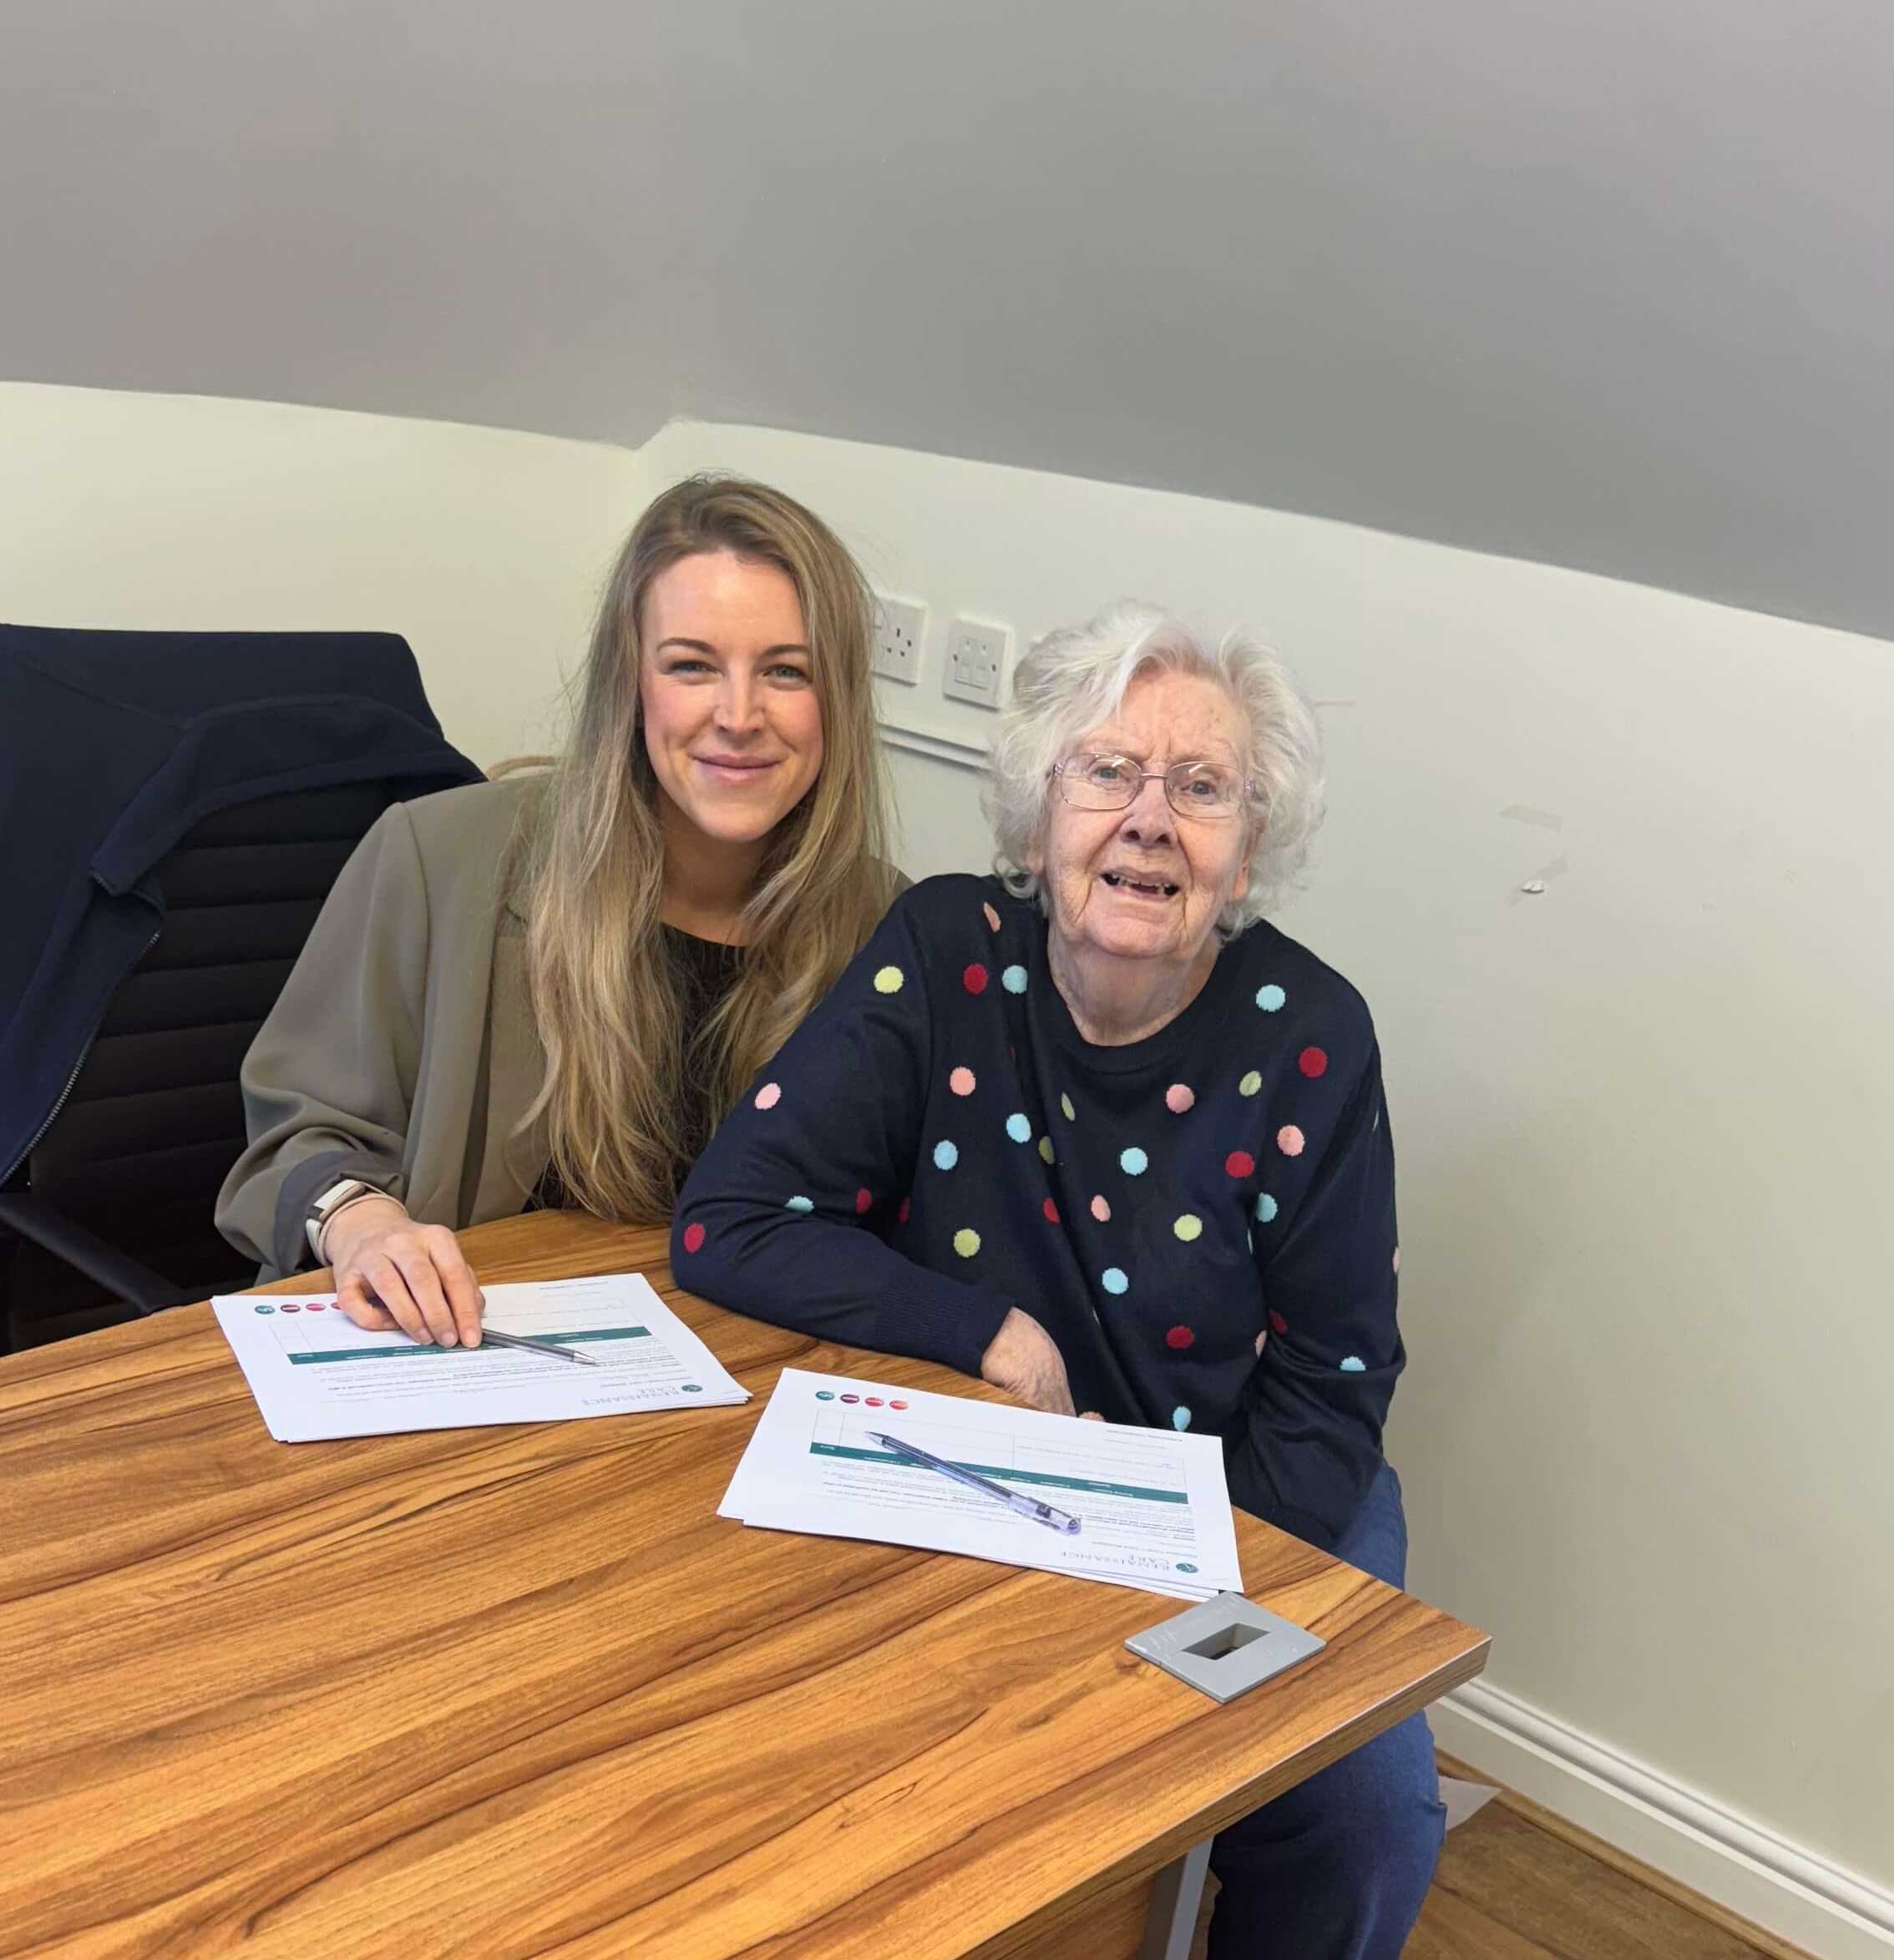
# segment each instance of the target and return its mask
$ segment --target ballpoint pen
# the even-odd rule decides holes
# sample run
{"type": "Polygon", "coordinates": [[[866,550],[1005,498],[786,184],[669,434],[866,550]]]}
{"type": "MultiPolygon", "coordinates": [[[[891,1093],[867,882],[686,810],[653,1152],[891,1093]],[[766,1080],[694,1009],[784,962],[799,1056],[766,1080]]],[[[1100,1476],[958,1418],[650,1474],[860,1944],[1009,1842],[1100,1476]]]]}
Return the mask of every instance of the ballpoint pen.
{"type": "Polygon", "coordinates": [[[883,1432],[868,1432],[869,1440],[886,1448],[902,1459],[941,1473],[966,1486],[1000,1502],[1021,1517],[1066,1535],[1076,1534],[1081,1529],[1081,1519],[1077,1515],[1058,1509],[1034,1498],[1013,1492],[1000,1484],[883,1432]]]}
{"type": "Polygon", "coordinates": [[[481,1329],[481,1344],[522,1350],[595,1366],[599,1365],[597,1358],[578,1349],[546,1340],[526,1337],[487,1327],[481,1329]]]}

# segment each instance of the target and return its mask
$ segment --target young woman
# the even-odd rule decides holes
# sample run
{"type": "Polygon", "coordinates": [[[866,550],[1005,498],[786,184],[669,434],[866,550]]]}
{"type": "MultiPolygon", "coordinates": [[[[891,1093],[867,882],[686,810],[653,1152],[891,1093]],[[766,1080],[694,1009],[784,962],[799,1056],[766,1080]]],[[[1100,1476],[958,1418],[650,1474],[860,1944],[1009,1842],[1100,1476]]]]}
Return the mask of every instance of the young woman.
{"type": "Polygon", "coordinates": [[[791,498],[757,484],[707,477],[680,483],[651,506],[627,539],[606,586],[569,747],[549,773],[519,774],[391,808],[352,856],[242,1072],[250,1142],[220,1195],[218,1226],[272,1278],[313,1264],[333,1266],[340,1308],[359,1324],[449,1345],[478,1343],[482,1299],[453,1232],[537,1204],[563,1203],[634,1223],[663,1219],[692,1160],[746,1081],[824,994],[871,932],[899,882],[884,863],[886,791],[873,715],[869,598],[858,568],[828,527],[791,498]]]}

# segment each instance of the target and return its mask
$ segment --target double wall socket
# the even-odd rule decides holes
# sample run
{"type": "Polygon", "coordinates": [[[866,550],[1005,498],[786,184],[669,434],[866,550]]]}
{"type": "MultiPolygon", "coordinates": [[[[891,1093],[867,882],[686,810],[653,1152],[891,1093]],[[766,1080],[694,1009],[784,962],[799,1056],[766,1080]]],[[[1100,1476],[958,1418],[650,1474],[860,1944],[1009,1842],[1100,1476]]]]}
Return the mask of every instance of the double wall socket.
{"type": "Polygon", "coordinates": [[[1000,706],[1001,683],[1011,636],[1009,627],[958,616],[950,626],[942,689],[946,696],[995,709],[1000,706]]]}
{"type": "Polygon", "coordinates": [[[918,684],[919,664],[926,633],[928,610],[924,603],[876,594],[873,666],[874,673],[909,685],[918,684]]]}

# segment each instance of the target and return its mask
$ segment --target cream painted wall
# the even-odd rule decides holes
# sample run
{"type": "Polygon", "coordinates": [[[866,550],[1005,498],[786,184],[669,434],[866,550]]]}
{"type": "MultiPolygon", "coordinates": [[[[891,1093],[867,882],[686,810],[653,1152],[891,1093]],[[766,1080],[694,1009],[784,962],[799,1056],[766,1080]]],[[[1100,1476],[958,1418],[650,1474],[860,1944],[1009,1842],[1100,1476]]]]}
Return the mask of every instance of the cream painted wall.
{"type": "MultiPolygon", "coordinates": [[[[644,449],[655,482],[709,464],[745,469],[803,496],[845,533],[882,585],[934,608],[920,688],[884,686],[886,715],[940,741],[981,743],[992,717],[939,696],[939,633],[956,607],[1010,622],[1023,639],[1127,592],[1157,598],[1215,629],[1243,620],[1266,632],[1324,703],[1332,806],[1311,884],[1282,921],[1360,984],[1377,1014],[1401,1160],[1405,1328],[1411,1357],[1390,1437],[1410,1495],[1415,1587],[1496,1635],[1491,1679],[1548,1713],[1886,1887],[1894,1882],[1894,1526],[1888,1212],[1894,945],[1885,855],[1894,823],[1894,646],[1622,584],[1251,509],[757,429],[674,423],[644,449]]],[[[986,838],[966,769],[898,752],[910,871],[984,865],[986,838]]]]}
{"type": "Polygon", "coordinates": [[[1312,883],[1283,922],[1359,982],[1378,1014],[1401,1155],[1405,1327],[1412,1358],[1390,1438],[1409,1490],[1415,1588],[1496,1634],[1491,1679],[1539,1708],[1881,1884],[1894,1887],[1894,1683],[1885,1665],[1894,1600],[1887,1385],[1894,1372],[1885,1248],[1894,960],[1882,843],[1894,831],[1894,647],[1622,585],[1241,507],[769,432],[678,423],[637,453],[529,436],[255,403],[0,386],[0,618],[72,625],[394,628],[409,636],[449,733],[484,762],[552,737],[560,665],[575,660],[610,551],[653,490],[691,468],[733,466],[783,484],[837,522],[883,588],[927,599],[934,636],[919,690],[886,686],[885,714],[949,758],[894,750],[910,872],[984,865],[989,852],[966,757],[992,717],[938,695],[939,633],[956,607],[1010,621],[1021,640],[1127,591],[1161,598],[1215,628],[1242,619],[1270,634],[1325,706],[1333,806],[1312,883]]]}
{"type": "Polygon", "coordinates": [[[0,384],[0,618],[18,623],[156,629],[379,629],[403,633],[416,652],[433,706],[449,737],[481,764],[549,742],[561,725],[560,674],[582,655],[595,595],[615,548],[648,498],[645,467],[635,453],[611,447],[468,427],[257,403],[0,384]]]}

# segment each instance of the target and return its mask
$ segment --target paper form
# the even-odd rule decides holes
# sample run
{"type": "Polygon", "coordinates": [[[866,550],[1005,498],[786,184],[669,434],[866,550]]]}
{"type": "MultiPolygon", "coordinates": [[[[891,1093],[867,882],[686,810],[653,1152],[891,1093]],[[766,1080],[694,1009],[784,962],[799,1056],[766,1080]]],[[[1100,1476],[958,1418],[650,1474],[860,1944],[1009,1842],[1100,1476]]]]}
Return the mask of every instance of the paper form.
{"type": "Polygon", "coordinates": [[[1197,1600],[1242,1587],[1233,1528],[1218,1439],[1090,1421],[785,1368],[719,1509],[750,1525],[904,1544],[1073,1574],[1197,1600]],[[1081,1518],[1080,1532],[1066,1537],[935,1471],[898,1458],[870,1439],[879,1431],[1023,1494],[1037,1497],[1081,1518]]]}
{"type": "Polygon", "coordinates": [[[507,1423],[565,1420],[646,1410],[732,1404],[749,1399],[694,1333],[666,1307],[641,1274],[485,1287],[484,1322],[505,1332],[560,1340],[597,1358],[596,1367],[499,1346],[447,1349],[414,1343],[403,1333],[363,1331],[336,1309],[334,1294],[222,1296],[211,1303],[272,1436],[295,1441],[507,1423]]]}

